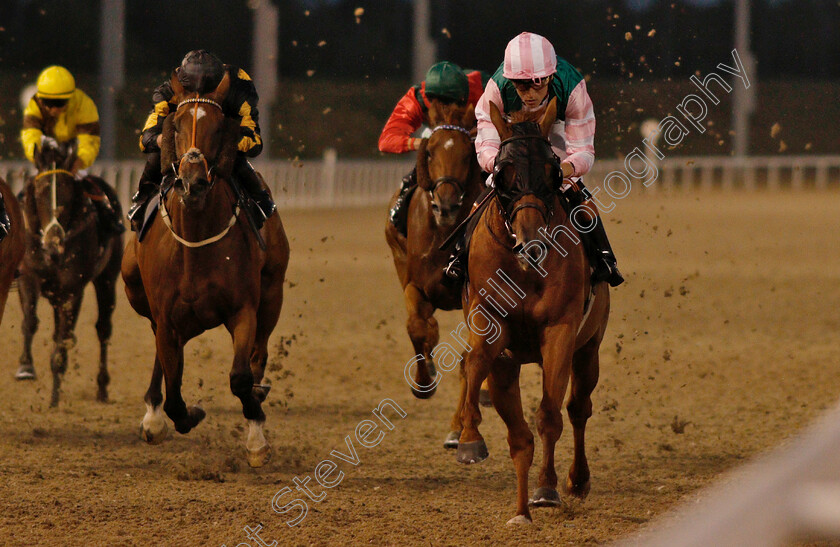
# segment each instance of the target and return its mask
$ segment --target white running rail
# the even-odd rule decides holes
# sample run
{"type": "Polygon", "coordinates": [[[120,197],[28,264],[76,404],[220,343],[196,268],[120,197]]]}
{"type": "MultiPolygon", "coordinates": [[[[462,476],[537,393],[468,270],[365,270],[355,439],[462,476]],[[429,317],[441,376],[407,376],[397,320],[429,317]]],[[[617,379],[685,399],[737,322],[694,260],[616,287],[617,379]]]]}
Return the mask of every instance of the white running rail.
{"type": "MultiPolygon", "coordinates": [[[[643,188],[645,192],[670,191],[678,192],[732,190],[791,190],[840,188],[840,156],[788,156],[736,158],[721,156],[667,158],[658,163],[658,179],[647,188],[633,179],[633,193],[643,188]]],[[[384,205],[399,186],[401,178],[413,167],[413,158],[398,160],[335,160],[335,155],[327,155],[325,160],[255,162],[255,167],[262,173],[280,208],[318,208],[375,205],[384,205]]],[[[90,170],[92,174],[101,176],[114,186],[126,210],[143,168],[142,160],[127,161],[98,161],[90,170]]],[[[32,165],[24,161],[2,161],[0,165],[0,175],[17,191],[22,187],[25,176],[34,172],[32,165]]],[[[612,171],[626,172],[623,161],[600,159],[585,179],[587,186],[601,185],[605,176],[612,171]]]]}

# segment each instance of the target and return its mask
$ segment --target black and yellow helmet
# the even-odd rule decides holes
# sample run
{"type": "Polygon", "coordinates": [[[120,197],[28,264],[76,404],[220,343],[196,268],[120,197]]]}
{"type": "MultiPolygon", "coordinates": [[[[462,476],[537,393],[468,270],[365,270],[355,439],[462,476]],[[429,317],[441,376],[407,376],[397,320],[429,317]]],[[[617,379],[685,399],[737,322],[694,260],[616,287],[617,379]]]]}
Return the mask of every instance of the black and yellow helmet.
{"type": "Polygon", "coordinates": [[[425,94],[460,103],[465,103],[469,96],[469,84],[467,76],[459,66],[446,60],[432,65],[427,72],[425,78],[425,94]]]}
{"type": "Polygon", "coordinates": [[[225,73],[224,65],[218,57],[207,50],[200,49],[191,51],[185,55],[180,66],[177,70],[177,76],[179,81],[187,91],[203,94],[213,91],[219,84],[223,78],[225,73]]]}
{"type": "Polygon", "coordinates": [[[71,73],[64,67],[54,65],[46,68],[39,74],[36,84],[36,96],[42,99],[69,99],[75,90],[75,80],[71,73]]]}

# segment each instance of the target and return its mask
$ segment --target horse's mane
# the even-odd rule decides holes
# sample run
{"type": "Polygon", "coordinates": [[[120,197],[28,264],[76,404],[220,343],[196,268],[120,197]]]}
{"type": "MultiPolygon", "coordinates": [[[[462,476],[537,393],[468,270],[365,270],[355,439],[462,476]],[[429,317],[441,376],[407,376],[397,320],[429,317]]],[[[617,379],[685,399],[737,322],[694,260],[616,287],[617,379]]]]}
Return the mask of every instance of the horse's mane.
{"type": "Polygon", "coordinates": [[[545,107],[544,107],[532,112],[528,112],[524,110],[520,110],[512,113],[508,116],[511,124],[526,122],[539,122],[545,112],[545,107]]]}

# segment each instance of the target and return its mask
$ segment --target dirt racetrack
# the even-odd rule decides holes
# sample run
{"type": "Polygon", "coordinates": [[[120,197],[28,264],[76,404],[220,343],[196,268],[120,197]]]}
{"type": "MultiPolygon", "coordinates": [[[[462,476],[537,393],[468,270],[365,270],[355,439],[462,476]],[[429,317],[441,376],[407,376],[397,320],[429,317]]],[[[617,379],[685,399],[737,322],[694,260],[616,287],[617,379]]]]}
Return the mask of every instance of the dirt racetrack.
{"type": "MultiPolygon", "coordinates": [[[[492,409],[483,409],[483,432],[492,455],[482,465],[462,466],[442,446],[456,394],[456,372],[448,373],[432,400],[414,400],[403,378],[402,367],[411,354],[400,290],[383,234],[384,208],[283,213],[292,251],[284,310],[271,344],[267,432],[275,457],[264,469],[249,470],[244,457],[245,421],[227,383],[232,354],[226,330],[215,329],[188,344],[183,394],[189,405],[200,400],[208,416],[191,434],[171,437],[160,446],[147,446],[138,436],[155,349],[148,323],[130,310],[120,284],[111,356],[111,403],[95,402],[96,345],[94,292],[87,293],[59,409],[48,409],[51,380],[48,361],[51,322],[44,299],[39,307],[42,323],[35,343],[38,380],[23,384],[12,379],[20,352],[20,305],[12,294],[0,332],[0,353],[4,358],[0,393],[0,545],[260,545],[246,537],[245,526],[264,525],[260,536],[270,545],[405,545],[596,544],[623,537],[749,457],[783,442],[839,397],[840,262],[839,193],[783,193],[769,194],[631,195],[605,217],[627,283],[613,291],[611,322],[601,350],[601,380],[593,395],[595,411],[586,432],[593,487],[587,500],[561,509],[534,509],[534,527],[505,527],[514,510],[515,483],[502,422],[492,409]],[[359,465],[339,462],[345,478],[318,503],[310,501],[307,517],[296,528],[285,525],[298,511],[280,515],[270,507],[274,494],[308,474],[335,449],[346,452],[344,439],[385,397],[395,400],[407,413],[374,449],[357,446],[359,465]]],[[[541,390],[537,366],[523,369],[523,400],[531,426],[541,390]]],[[[557,449],[558,474],[564,476],[570,463],[571,431],[568,423],[557,449]]],[[[440,313],[442,341],[461,319],[460,312],[440,313]]],[[[538,449],[530,479],[533,492],[540,457],[538,449]]],[[[314,494],[325,490],[310,481],[314,494]]]]}

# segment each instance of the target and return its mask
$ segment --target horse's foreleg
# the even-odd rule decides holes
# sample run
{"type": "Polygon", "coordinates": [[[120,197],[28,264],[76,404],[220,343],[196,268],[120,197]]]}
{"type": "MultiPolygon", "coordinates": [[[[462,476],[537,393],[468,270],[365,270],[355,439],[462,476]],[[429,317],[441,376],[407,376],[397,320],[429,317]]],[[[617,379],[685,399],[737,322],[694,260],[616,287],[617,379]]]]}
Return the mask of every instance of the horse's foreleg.
{"type": "Polygon", "coordinates": [[[115,288],[117,272],[110,272],[106,270],[93,282],[97,299],[98,311],[98,316],[96,324],[96,329],[100,346],[99,371],[97,377],[98,390],[96,399],[101,402],[107,402],[108,398],[107,387],[110,380],[107,365],[107,353],[109,342],[112,332],[112,317],[116,299],[115,288]]]}
{"type": "Polygon", "coordinates": [[[490,396],[494,407],[507,426],[510,455],[513,461],[517,478],[517,503],[516,516],[508,523],[531,523],[531,517],[528,507],[528,473],[533,461],[534,445],[534,437],[523,416],[519,383],[520,365],[505,357],[499,357],[493,363],[489,381],[490,396]]]}
{"type": "Polygon", "coordinates": [[[438,340],[438,332],[437,321],[433,318],[434,308],[426,299],[419,289],[412,284],[407,284],[404,290],[405,305],[408,313],[407,330],[413,346],[415,354],[423,357],[415,364],[414,385],[427,389],[419,390],[412,386],[411,392],[414,396],[421,399],[429,398],[435,393],[436,385],[434,381],[435,371],[431,353],[438,340]]]}
{"type": "Polygon", "coordinates": [[[451,449],[455,449],[458,447],[461,430],[461,417],[466,397],[467,384],[464,369],[465,354],[462,354],[459,366],[459,397],[455,412],[450,423],[450,431],[444,442],[444,448],[451,449]]]}
{"type": "Polygon", "coordinates": [[[462,429],[459,441],[457,456],[459,462],[468,464],[483,461],[489,454],[485,443],[477,428],[481,421],[481,415],[479,407],[479,392],[482,383],[489,373],[491,364],[506,346],[507,342],[507,333],[503,327],[502,332],[496,332],[494,339],[482,337],[474,331],[470,332],[469,341],[470,351],[466,354],[464,362],[464,370],[466,381],[465,399],[461,416],[461,423],[462,429]]]}
{"type": "Polygon", "coordinates": [[[68,299],[52,302],[54,313],[54,346],[51,358],[51,369],[53,376],[53,386],[50,407],[56,407],[59,401],[61,380],[67,369],[68,350],[75,345],[74,329],[77,321],[83,298],[83,290],[81,289],[76,293],[71,293],[68,299]]]}
{"type": "Polygon", "coordinates": [[[554,459],[555,447],[563,429],[562,406],[571,371],[571,365],[575,332],[570,324],[559,324],[553,327],[547,327],[542,334],[541,350],[543,361],[543,397],[537,413],[537,428],[543,444],[543,462],[539,477],[538,488],[532,501],[534,505],[543,506],[559,505],[559,495],[556,490],[557,482],[554,459]]]}
{"type": "Polygon", "coordinates": [[[268,341],[279,319],[283,300],[283,276],[280,275],[271,279],[272,285],[267,284],[265,277],[262,284],[263,288],[257,313],[256,335],[250,359],[250,366],[253,376],[254,394],[261,402],[265,400],[271,386],[262,384],[268,356],[268,341]]]}
{"type": "MultiPolygon", "coordinates": [[[[166,385],[166,399],[163,407],[165,412],[174,423],[176,429],[179,433],[186,434],[204,418],[205,412],[198,406],[187,407],[181,395],[181,388],[184,362],[183,357],[183,345],[172,328],[164,325],[157,325],[156,332],[156,350],[166,385]]],[[[153,384],[156,375],[153,371],[153,384]]]]}
{"type": "Polygon", "coordinates": [[[32,341],[39,324],[36,311],[38,299],[40,295],[40,285],[33,275],[24,275],[19,278],[18,289],[23,316],[22,326],[23,342],[23,349],[19,361],[20,365],[15,377],[20,380],[36,378],[31,349],[32,341]]]}
{"type": "Polygon", "coordinates": [[[156,357],[149,387],[144,397],[146,405],[146,413],[141,423],[141,438],[150,444],[157,444],[163,441],[167,435],[167,424],[162,412],[161,406],[163,401],[163,396],[161,390],[161,385],[163,376],[163,372],[160,360],[156,357]]]}
{"type": "Polygon", "coordinates": [[[248,462],[251,467],[260,467],[269,461],[271,454],[270,447],[264,435],[263,430],[265,415],[261,407],[261,402],[254,392],[254,376],[251,370],[250,361],[256,333],[256,315],[253,309],[245,307],[233,320],[226,325],[232,336],[234,348],[234,357],[233,364],[230,374],[230,385],[232,393],[239,398],[242,404],[243,414],[249,424],[249,432],[246,442],[246,446],[248,462]]]}
{"type": "Polygon", "coordinates": [[[565,487],[566,492],[580,498],[585,498],[590,488],[590,473],[585,452],[585,429],[588,418],[592,415],[592,409],[591,394],[597,384],[599,375],[599,356],[600,336],[590,340],[582,347],[575,352],[572,363],[571,386],[570,398],[567,404],[567,410],[574,434],[574,456],[569,472],[565,487]]]}

